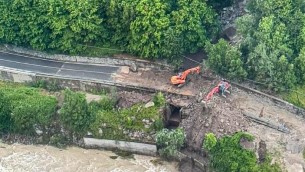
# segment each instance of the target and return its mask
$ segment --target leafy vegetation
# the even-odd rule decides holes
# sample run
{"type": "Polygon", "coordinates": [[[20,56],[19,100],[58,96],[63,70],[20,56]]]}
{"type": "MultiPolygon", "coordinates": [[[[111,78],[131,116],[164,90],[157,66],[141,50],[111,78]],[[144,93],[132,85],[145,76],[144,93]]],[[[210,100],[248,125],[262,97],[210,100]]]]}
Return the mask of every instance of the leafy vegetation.
{"type": "Polygon", "coordinates": [[[220,39],[218,43],[213,45],[209,43],[210,44],[207,44],[205,49],[206,49],[207,54],[209,55],[208,64],[211,68],[220,74],[229,78],[234,79],[242,79],[246,77],[247,73],[243,67],[243,63],[241,60],[241,55],[238,49],[229,45],[224,39],[220,39]]]}
{"type": "Polygon", "coordinates": [[[1,90],[0,92],[0,124],[0,132],[6,132],[10,131],[12,124],[11,113],[12,109],[10,100],[1,90]]]}
{"type": "Polygon", "coordinates": [[[175,156],[179,150],[183,147],[185,140],[185,134],[183,130],[184,129],[179,128],[178,129],[172,130],[164,129],[158,132],[156,138],[156,142],[159,150],[158,151],[162,157],[167,158],[171,158],[175,156]]]}
{"type": "Polygon", "coordinates": [[[12,131],[17,133],[26,134],[35,134],[36,129],[42,130],[44,134],[45,134],[51,122],[51,121],[55,114],[57,104],[57,100],[51,96],[40,94],[39,90],[22,86],[14,88],[9,86],[11,84],[0,87],[0,91],[3,95],[3,100],[7,100],[5,111],[7,112],[1,115],[5,115],[3,119],[5,121],[7,121],[5,129],[8,131],[12,131]],[[6,126],[10,126],[9,128],[6,126]]]}
{"type": "Polygon", "coordinates": [[[268,84],[270,88],[275,88],[276,91],[291,88],[297,83],[301,83],[304,82],[303,75],[303,54],[302,50],[304,46],[304,12],[305,12],[303,8],[305,4],[304,1],[279,0],[253,0],[248,3],[249,14],[243,16],[237,21],[238,31],[242,34],[243,38],[241,46],[242,58],[250,78],[268,84]]]}
{"type": "Polygon", "coordinates": [[[166,102],[166,100],[162,92],[159,92],[154,96],[153,101],[156,106],[161,107],[165,106],[166,102]]]}
{"type": "MultiPolygon", "coordinates": [[[[99,101],[93,101],[88,104],[86,100],[85,95],[79,92],[74,92],[68,89],[59,93],[64,95],[64,99],[60,110],[58,112],[58,103],[55,97],[51,96],[52,92],[49,93],[42,89],[38,88],[29,87],[22,85],[0,82],[0,116],[2,120],[0,122],[0,133],[5,133],[12,132],[18,134],[32,135],[37,136],[37,131],[42,131],[43,141],[62,148],[66,144],[71,142],[73,138],[81,138],[90,131],[95,137],[107,139],[124,140],[131,140],[130,133],[138,133],[134,139],[138,140],[142,139],[142,134],[144,134],[145,138],[163,129],[163,123],[159,109],[165,105],[165,99],[162,93],[156,94],[155,99],[157,105],[146,108],[144,104],[137,104],[129,108],[120,109],[116,108],[116,93],[111,89],[109,93],[103,92],[99,101]]],[[[38,81],[29,85],[40,87],[44,87],[47,85],[45,81],[38,81]]],[[[146,141],[154,141],[151,138],[146,141]]],[[[58,92],[53,94],[59,95],[58,92]]]]}
{"type": "Polygon", "coordinates": [[[219,172],[228,171],[249,171],[254,172],[269,171],[278,172],[282,171],[278,164],[270,164],[272,159],[268,158],[263,164],[258,164],[255,153],[253,151],[245,149],[241,147],[240,142],[241,138],[247,139],[247,140],[251,141],[255,138],[248,134],[239,132],[231,136],[226,136],[217,140],[214,134],[212,133],[207,134],[204,140],[203,149],[208,151],[212,168],[219,172]]]}
{"type": "Polygon", "coordinates": [[[64,97],[64,102],[62,107],[60,110],[60,118],[63,125],[67,130],[79,137],[79,136],[83,136],[88,130],[90,126],[95,120],[95,113],[89,113],[88,105],[84,94],[70,91],[72,90],[67,89],[64,94],[65,98],[64,97]]]}
{"type": "Polygon", "coordinates": [[[287,101],[291,103],[292,103],[297,106],[305,109],[305,85],[301,86],[297,86],[293,91],[285,92],[282,93],[282,97],[287,101]]]}
{"type": "Polygon", "coordinates": [[[114,50],[109,52],[109,47],[118,47],[114,49],[125,50],[131,53],[138,55],[144,58],[175,58],[183,53],[194,52],[203,47],[206,42],[213,36],[215,29],[216,13],[203,1],[196,0],[190,2],[186,0],[171,1],[157,0],[147,1],[149,0],[91,0],[90,2],[85,0],[76,1],[70,0],[65,1],[55,0],[47,1],[19,0],[7,1],[3,0],[0,4],[0,9],[3,13],[0,14],[0,42],[29,46],[35,49],[44,50],[54,50],[74,54],[82,52],[89,52],[87,49],[94,49],[95,53],[90,52],[90,54],[105,54],[118,52],[114,50]],[[92,47],[99,47],[99,51],[98,49],[92,47]]]}

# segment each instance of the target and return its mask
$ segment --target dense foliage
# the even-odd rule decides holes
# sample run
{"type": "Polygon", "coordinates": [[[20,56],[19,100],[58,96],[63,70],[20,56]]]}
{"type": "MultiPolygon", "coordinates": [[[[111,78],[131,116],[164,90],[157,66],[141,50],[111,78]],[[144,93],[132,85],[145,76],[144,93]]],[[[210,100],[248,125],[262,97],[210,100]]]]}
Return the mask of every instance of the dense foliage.
{"type": "Polygon", "coordinates": [[[1,91],[3,95],[2,100],[6,100],[6,107],[1,110],[6,113],[0,115],[4,117],[2,122],[6,121],[7,122],[4,128],[3,127],[4,131],[9,131],[24,134],[35,134],[35,131],[38,129],[46,133],[47,128],[49,127],[54,116],[56,111],[57,101],[55,97],[44,95],[42,94],[36,89],[24,87],[17,88],[7,87],[1,87],[1,91]]]}
{"type": "Polygon", "coordinates": [[[209,55],[208,64],[211,68],[223,76],[233,79],[241,79],[246,77],[247,73],[243,67],[243,63],[241,59],[241,54],[239,50],[231,45],[223,39],[220,39],[218,43],[216,44],[212,44],[208,43],[205,48],[208,55],[209,55]]]}
{"type": "Polygon", "coordinates": [[[90,112],[88,106],[85,96],[86,95],[76,92],[72,92],[72,91],[68,89],[66,90],[65,91],[64,98],[64,102],[62,107],[60,110],[60,115],[61,121],[64,127],[69,131],[77,136],[82,136],[87,132],[89,128],[91,123],[95,122],[95,113],[88,113],[90,112]]]}
{"type": "Polygon", "coordinates": [[[243,38],[241,46],[242,56],[244,62],[250,79],[254,79],[265,83],[277,90],[290,88],[297,83],[301,83],[304,82],[304,50],[302,50],[305,45],[304,32],[305,28],[304,21],[304,5],[305,5],[304,1],[280,0],[254,0],[249,2],[248,7],[249,13],[238,20],[237,24],[239,32],[242,34],[243,38]]]}
{"type": "Polygon", "coordinates": [[[240,146],[240,141],[242,138],[246,139],[250,141],[254,139],[251,135],[244,133],[235,133],[233,136],[226,136],[217,140],[214,134],[211,133],[207,134],[204,140],[203,149],[207,150],[209,154],[212,168],[219,172],[230,171],[258,172],[265,171],[279,172],[281,171],[280,167],[276,164],[270,165],[271,159],[267,158],[266,162],[258,165],[255,152],[245,149],[240,146]]]}
{"type": "Polygon", "coordinates": [[[10,100],[1,90],[0,92],[0,124],[0,132],[8,132],[10,129],[12,124],[11,113],[12,109],[10,100]]]}
{"type": "Polygon", "coordinates": [[[177,154],[177,150],[178,152],[184,144],[185,140],[185,134],[183,129],[179,128],[178,129],[172,130],[164,129],[158,132],[156,138],[156,142],[159,149],[158,151],[162,157],[167,158],[171,158],[177,154]]]}
{"type": "Polygon", "coordinates": [[[0,9],[2,12],[0,15],[0,42],[28,46],[42,50],[57,50],[62,52],[75,53],[81,52],[90,45],[102,45],[106,47],[110,45],[118,47],[145,58],[174,58],[184,53],[194,52],[203,47],[208,40],[212,37],[216,31],[216,13],[207,5],[205,1],[197,0],[179,0],[175,1],[157,0],[109,0],[81,0],[77,1],[71,0],[64,1],[58,0],[51,0],[47,1],[41,0],[15,0],[9,1],[5,0],[1,0],[0,9]]]}

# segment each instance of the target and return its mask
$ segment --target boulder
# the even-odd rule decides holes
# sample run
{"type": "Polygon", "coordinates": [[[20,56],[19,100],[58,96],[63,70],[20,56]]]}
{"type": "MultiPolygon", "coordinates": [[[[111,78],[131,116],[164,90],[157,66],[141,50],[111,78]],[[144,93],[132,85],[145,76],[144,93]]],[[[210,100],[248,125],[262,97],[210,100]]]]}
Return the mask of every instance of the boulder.
{"type": "Polygon", "coordinates": [[[150,101],[151,102],[146,103],[144,107],[147,108],[151,107],[155,105],[154,102],[150,101]]]}
{"type": "Polygon", "coordinates": [[[136,64],[135,63],[131,63],[130,68],[131,71],[133,72],[137,72],[138,70],[138,68],[136,64]]]}
{"type": "Polygon", "coordinates": [[[131,69],[127,66],[122,66],[121,69],[121,73],[128,74],[129,74],[129,69],[131,69]]]}
{"type": "Polygon", "coordinates": [[[236,34],[236,28],[234,26],[231,26],[227,27],[227,28],[223,30],[223,35],[225,35],[231,42],[233,40],[236,34]]]}

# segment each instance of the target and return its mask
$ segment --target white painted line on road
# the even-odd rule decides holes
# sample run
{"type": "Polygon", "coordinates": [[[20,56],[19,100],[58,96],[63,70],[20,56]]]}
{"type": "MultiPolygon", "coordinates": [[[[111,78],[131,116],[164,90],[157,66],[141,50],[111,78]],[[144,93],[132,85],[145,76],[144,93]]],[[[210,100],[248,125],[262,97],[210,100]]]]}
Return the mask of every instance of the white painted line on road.
{"type": "Polygon", "coordinates": [[[80,72],[94,73],[101,74],[111,74],[113,73],[102,72],[96,71],[92,71],[82,70],[72,69],[64,68],[54,67],[39,65],[28,63],[19,62],[15,61],[9,60],[0,59],[0,61],[13,62],[11,63],[23,64],[33,66],[48,68],[60,70],[60,69],[63,70],[71,71],[80,72]]]}
{"type": "MultiPolygon", "coordinates": [[[[8,54],[13,55],[24,57],[30,58],[33,59],[41,60],[45,61],[49,61],[63,63],[70,64],[87,65],[96,66],[100,67],[105,66],[114,67],[118,67],[118,66],[105,64],[91,63],[80,62],[74,61],[76,62],[72,61],[64,61],[52,59],[45,58],[41,57],[37,57],[28,55],[26,55],[19,53],[15,53],[3,51],[0,50],[0,53],[8,54]]],[[[93,57],[91,58],[95,58],[97,57],[93,57]]],[[[72,55],[71,57],[73,57],[72,55]]]]}

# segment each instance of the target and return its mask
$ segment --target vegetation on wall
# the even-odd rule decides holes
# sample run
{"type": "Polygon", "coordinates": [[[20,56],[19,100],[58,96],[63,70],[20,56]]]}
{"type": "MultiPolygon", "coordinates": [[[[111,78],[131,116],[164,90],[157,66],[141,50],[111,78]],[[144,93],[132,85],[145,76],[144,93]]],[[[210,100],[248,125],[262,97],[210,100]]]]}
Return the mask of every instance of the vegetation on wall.
{"type": "Polygon", "coordinates": [[[213,169],[220,172],[227,171],[244,171],[259,172],[266,171],[278,172],[282,171],[278,164],[270,164],[272,159],[267,158],[265,162],[261,163],[262,164],[257,163],[257,159],[255,153],[253,151],[242,148],[239,141],[243,138],[251,141],[255,138],[253,136],[245,133],[240,132],[230,136],[226,136],[217,140],[216,136],[212,133],[208,133],[204,140],[203,146],[203,150],[206,150],[209,154],[210,164],[213,169]]]}
{"type": "MultiPolygon", "coordinates": [[[[156,94],[155,99],[156,105],[149,107],[145,107],[145,104],[139,103],[127,108],[117,108],[116,105],[117,102],[116,95],[112,90],[110,93],[102,93],[100,101],[92,101],[88,104],[84,93],[72,91],[68,89],[57,92],[47,92],[45,89],[28,87],[24,85],[19,85],[0,82],[0,115],[1,119],[0,124],[0,134],[10,133],[34,136],[40,136],[42,133],[44,143],[49,143],[60,147],[71,142],[71,141],[82,137],[91,132],[95,137],[107,139],[124,140],[153,141],[152,135],[163,128],[163,123],[159,108],[163,108],[165,101],[164,95],[161,93],[156,94]],[[59,98],[60,104],[52,94],[55,94],[59,98]],[[136,133],[137,136],[128,135],[136,133]]],[[[36,87],[44,87],[44,82],[41,81],[30,84],[36,87]]]]}

